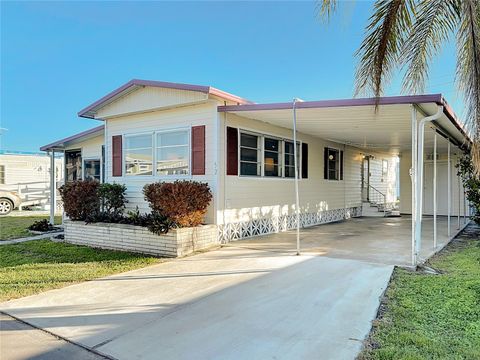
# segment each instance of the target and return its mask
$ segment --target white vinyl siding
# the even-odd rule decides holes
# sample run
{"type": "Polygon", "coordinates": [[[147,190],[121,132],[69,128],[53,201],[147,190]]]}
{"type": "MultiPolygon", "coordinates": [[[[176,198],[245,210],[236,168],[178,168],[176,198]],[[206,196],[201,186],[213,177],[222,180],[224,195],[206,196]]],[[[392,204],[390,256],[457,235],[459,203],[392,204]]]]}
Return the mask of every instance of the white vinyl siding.
{"type": "Polygon", "coordinates": [[[204,101],[206,100],[206,94],[199,92],[153,87],[142,87],[116,100],[99,110],[95,118],[104,119],[111,117],[122,116],[139,112],[158,110],[175,106],[183,106],[204,101]]]}
{"type": "MultiPolygon", "coordinates": [[[[402,154],[400,162],[400,213],[411,214],[411,201],[412,192],[410,172],[411,162],[411,152],[406,152],[402,154]]],[[[448,167],[447,154],[440,154],[437,163],[437,213],[440,217],[448,215],[447,198],[448,189],[447,185],[448,181],[448,167]]],[[[451,216],[457,216],[459,208],[459,184],[460,186],[460,214],[463,215],[464,208],[463,197],[463,187],[457,175],[457,170],[455,166],[458,160],[457,150],[452,145],[451,165],[450,169],[451,179],[451,216]]],[[[429,215],[433,215],[433,161],[426,159],[424,170],[424,196],[423,200],[424,214],[429,215]]],[[[456,228],[456,219],[452,219],[452,229],[456,228]]]]}

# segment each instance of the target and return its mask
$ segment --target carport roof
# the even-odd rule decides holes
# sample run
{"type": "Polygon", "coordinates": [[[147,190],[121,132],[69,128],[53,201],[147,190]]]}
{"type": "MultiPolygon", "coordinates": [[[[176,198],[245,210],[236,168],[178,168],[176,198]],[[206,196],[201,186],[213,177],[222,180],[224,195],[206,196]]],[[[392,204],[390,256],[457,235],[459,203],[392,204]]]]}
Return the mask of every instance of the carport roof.
{"type": "MultiPolygon", "coordinates": [[[[435,126],[451,139],[456,144],[468,147],[471,142],[471,138],[461,122],[441,94],[383,97],[297,102],[297,131],[334,141],[360,147],[381,149],[396,152],[411,148],[411,123],[412,105],[416,105],[420,112],[426,116],[435,114],[439,105],[444,107],[443,116],[435,122],[435,126]]],[[[253,104],[222,106],[217,107],[219,112],[230,113],[288,128],[292,128],[292,102],[282,102],[284,103],[253,104]]],[[[433,141],[433,136],[427,137],[426,146],[433,141]]]]}

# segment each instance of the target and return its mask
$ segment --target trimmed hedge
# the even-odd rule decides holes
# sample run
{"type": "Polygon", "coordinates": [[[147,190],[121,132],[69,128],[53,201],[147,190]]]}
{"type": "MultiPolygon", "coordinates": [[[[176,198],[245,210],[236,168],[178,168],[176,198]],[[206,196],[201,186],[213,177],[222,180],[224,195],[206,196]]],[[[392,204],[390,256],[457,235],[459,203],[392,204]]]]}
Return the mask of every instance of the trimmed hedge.
{"type": "Polygon", "coordinates": [[[159,182],[145,185],[143,190],[145,198],[148,201],[153,213],[162,214],[174,224],[180,227],[192,227],[197,226],[203,223],[206,211],[212,199],[212,194],[208,184],[195,181],[178,180],[172,183],[164,182],[159,182]]]}

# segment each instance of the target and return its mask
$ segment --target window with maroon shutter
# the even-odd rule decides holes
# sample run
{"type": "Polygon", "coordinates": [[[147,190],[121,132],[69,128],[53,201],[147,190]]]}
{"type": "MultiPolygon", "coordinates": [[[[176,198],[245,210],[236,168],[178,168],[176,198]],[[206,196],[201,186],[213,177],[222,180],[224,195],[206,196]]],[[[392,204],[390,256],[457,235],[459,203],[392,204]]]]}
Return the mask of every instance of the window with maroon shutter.
{"type": "Polygon", "coordinates": [[[227,175],[238,175],[238,130],[235,128],[227,127],[227,135],[226,133],[227,139],[227,175]]]}
{"type": "Polygon", "coordinates": [[[201,126],[193,126],[192,129],[192,135],[191,133],[192,143],[191,153],[192,159],[192,175],[205,175],[205,126],[203,125],[201,126]]]}
{"type": "Polygon", "coordinates": [[[117,136],[112,136],[112,176],[122,176],[122,136],[120,135],[115,135],[117,136]]]}

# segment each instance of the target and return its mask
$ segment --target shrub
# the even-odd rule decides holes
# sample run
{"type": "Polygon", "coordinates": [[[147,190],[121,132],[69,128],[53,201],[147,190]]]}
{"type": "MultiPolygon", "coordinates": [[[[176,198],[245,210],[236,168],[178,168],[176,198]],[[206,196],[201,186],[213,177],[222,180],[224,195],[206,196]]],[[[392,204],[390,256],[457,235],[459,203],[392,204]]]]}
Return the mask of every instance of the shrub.
{"type": "Polygon", "coordinates": [[[154,212],[146,215],[147,221],[147,227],[149,230],[151,232],[158,235],[164,234],[168,232],[170,225],[170,224],[167,218],[163,215],[159,213],[154,212]]]}
{"type": "Polygon", "coordinates": [[[36,221],[28,227],[29,230],[36,231],[43,231],[41,232],[51,231],[55,229],[55,228],[52,224],[51,225],[47,219],[44,219],[36,221]]]}
{"type": "Polygon", "coordinates": [[[178,180],[172,183],[160,182],[145,185],[143,190],[145,198],[148,201],[153,213],[165,216],[170,221],[175,225],[181,227],[199,226],[203,221],[207,208],[211,201],[212,195],[208,184],[194,181],[180,181],[178,180]]]}
{"type": "Polygon", "coordinates": [[[62,198],[65,214],[72,220],[86,220],[90,217],[95,216],[100,212],[100,199],[98,195],[98,189],[100,184],[94,180],[77,180],[79,181],[68,182],[59,189],[60,194],[62,198]]]}
{"type": "Polygon", "coordinates": [[[95,222],[111,223],[126,224],[138,226],[147,227],[151,232],[159,235],[167,233],[170,227],[170,223],[164,215],[156,213],[141,214],[138,207],[133,211],[129,211],[126,216],[122,213],[118,214],[103,212],[99,212],[88,217],[84,220],[88,223],[97,223],[95,222]]]}
{"type": "Polygon", "coordinates": [[[474,214],[470,214],[471,218],[478,224],[480,224],[480,178],[474,174],[474,167],[470,155],[466,154],[460,160],[459,164],[457,164],[457,174],[461,177],[464,186],[467,199],[475,210],[474,214]]]}
{"type": "Polygon", "coordinates": [[[102,208],[103,212],[115,217],[121,215],[125,209],[125,205],[127,201],[125,197],[126,190],[126,186],[122,184],[116,184],[104,183],[99,185],[98,194],[101,198],[102,208]]]}

